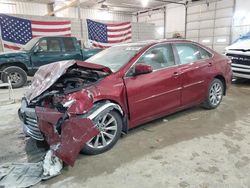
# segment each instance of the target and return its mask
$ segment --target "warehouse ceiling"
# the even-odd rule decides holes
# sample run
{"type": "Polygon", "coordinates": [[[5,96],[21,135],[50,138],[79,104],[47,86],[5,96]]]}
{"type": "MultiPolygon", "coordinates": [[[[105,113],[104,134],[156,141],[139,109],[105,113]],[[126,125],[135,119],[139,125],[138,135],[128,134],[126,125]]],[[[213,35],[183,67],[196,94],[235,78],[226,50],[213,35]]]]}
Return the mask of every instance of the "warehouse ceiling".
{"type": "MultiPolygon", "coordinates": [[[[83,8],[90,8],[97,9],[120,11],[133,12],[138,11],[144,9],[158,7],[164,5],[168,2],[168,0],[80,0],[80,6],[83,8]]],[[[77,3],[72,4],[71,3],[73,2],[77,2],[77,0],[18,0],[21,1],[35,3],[51,4],[52,3],[61,4],[61,6],[69,6],[69,3],[73,6],[77,6],[77,3]]],[[[2,2],[13,2],[17,0],[0,0],[0,4],[2,2]]],[[[176,2],[180,2],[180,0],[169,0],[169,1],[176,2]]]]}

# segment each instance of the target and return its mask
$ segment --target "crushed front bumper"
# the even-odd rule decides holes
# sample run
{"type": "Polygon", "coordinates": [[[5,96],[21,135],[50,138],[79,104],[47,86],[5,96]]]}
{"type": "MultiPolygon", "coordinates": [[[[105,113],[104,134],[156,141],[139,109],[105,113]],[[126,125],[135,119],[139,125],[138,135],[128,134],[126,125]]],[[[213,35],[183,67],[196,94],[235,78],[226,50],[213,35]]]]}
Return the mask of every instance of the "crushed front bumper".
{"type": "Polygon", "coordinates": [[[64,114],[57,111],[58,110],[43,107],[29,108],[25,99],[23,99],[21,107],[19,110],[19,117],[23,123],[23,127],[24,133],[39,141],[45,140],[50,146],[50,148],[58,158],[62,159],[66,164],[73,166],[76,159],[80,151],[86,142],[88,142],[90,139],[99,134],[99,130],[94,125],[93,121],[88,118],[82,118],[76,115],[68,114],[68,119],[62,120],[64,114]]]}

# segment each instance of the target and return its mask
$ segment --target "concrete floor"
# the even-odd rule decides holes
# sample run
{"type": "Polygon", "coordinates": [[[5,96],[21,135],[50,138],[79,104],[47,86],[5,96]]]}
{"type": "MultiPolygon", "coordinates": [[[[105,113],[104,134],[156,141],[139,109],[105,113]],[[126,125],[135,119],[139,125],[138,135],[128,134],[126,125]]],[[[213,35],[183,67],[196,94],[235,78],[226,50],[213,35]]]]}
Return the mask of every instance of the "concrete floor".
{"type": "MultiPolygon", "coordinates": [[[[51,187],[72,187],[107,188],[128,187],[133,188],[142,187],[146,188],[155,187],[212,187],[216,187],[220,188],[225,187],[250,187],[250,179],[249,175],[250,169],[250,81],[244,82],[236,82],[231,88],[218,109],[208,111],[198,107],[195,107],[160,119],[130,131],[128,135],[120,139],[113,149],[101,155],[93,156],[79,155],[74,168],[68,167],[64,168],[61,175],[52,179],[35,186],[44,188],[51,187]]],[[[30,139],[24,138],[17,115],[17,110],[20,104],[0,105],[0,164],[7,162],[32,162],[40,160],[45,150],[41,147],[37,147],[34,141],[30,139]]],[[[23,92],[19,90],[19,95],[23,92]]]]}

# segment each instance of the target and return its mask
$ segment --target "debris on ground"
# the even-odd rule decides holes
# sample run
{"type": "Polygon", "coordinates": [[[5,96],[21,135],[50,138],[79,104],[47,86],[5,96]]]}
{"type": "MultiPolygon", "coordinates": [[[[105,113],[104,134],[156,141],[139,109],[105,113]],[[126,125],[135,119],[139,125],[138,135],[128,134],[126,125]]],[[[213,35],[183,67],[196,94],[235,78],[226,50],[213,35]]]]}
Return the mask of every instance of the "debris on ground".
{"type": "Polygon", "coordinates": [[[63,162],[59,158],[55,156],[51,150],[49,150],[46,155],[43,161],[41,161],[37,163],[15,163],[5,164],[1,166],[0,167],[0,187],[9,188],[9,187],[22,188],[29,187],[35,185],[40,182],[44,180],[46,180],[56,176],[59,175],[63,167],[63,162]]]}
{"type": "Polygon", "coordinates": [[[163,121],[164,122],[168,122],[169,120],[164,118],[163,121]]]}

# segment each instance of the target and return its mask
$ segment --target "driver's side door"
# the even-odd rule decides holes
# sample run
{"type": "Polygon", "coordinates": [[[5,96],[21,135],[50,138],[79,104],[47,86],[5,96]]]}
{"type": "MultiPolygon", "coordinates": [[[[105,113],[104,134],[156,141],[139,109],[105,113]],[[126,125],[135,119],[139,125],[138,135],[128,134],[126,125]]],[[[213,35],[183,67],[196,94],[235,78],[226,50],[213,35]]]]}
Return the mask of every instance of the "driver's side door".
{"type": "Polygon", "coordinates": [[[128,102],[130,114],[130,128],[162,116],[163,115],[179,107],[180,106],[181,83],[178,76],[177,69],[175,65],[175,60],[171,44],[165,44],[156,46],[150,49],[143,55],[139,58],[136,64],[140,64],[144,63],[152,66],[153,72],[146,74],[137,75],[133,75],[133,67],[136,65],[133,65],[125,77],[124,80],[126,86],[128,102]]]}
{"type": "Polygon", "coordinates": [[[43,39],[39,41],[39,42],[35,47],[34,51],[31,55],[31,60],[33,67],[33,69],[37,70],[39,67],[50,63],[62,60],[64,60],[64,53],[62,50],[62,41],[58,38],[46,38],[48,39],[43,39]]]}

